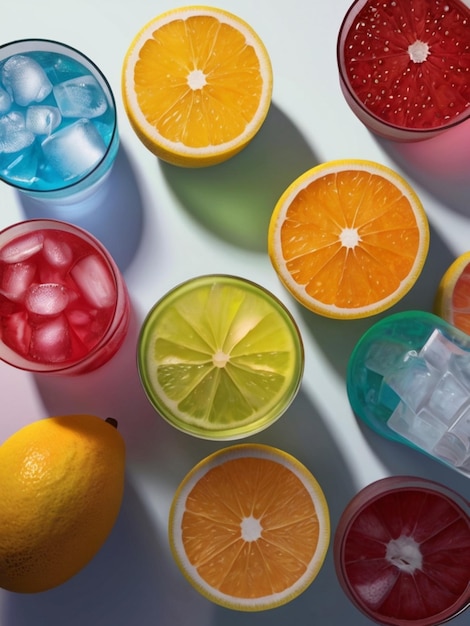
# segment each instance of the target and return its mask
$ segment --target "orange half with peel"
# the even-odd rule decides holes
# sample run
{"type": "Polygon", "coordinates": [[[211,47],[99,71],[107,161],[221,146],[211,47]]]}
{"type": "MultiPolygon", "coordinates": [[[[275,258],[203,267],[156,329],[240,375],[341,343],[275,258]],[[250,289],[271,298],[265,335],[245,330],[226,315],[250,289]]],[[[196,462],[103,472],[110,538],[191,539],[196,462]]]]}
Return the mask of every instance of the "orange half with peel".
{"type": "Polygon", "coordinates": [[[213,165],[231,157],[244,148],[258,132],[269,110],[272,92],[272,67],[266,47],[252,27],[239,17],[219,8],[204,6],[187,6],[165,12],[147,23],[135,37],[125,56],[122,73],[122,91],[124,106],[134,131],[147,148],[158,157],[175,165],[194,167],[213,165]]]}
{"type": "Polygon", "coordinates": [[[323,563],[329,545],[330,527],[328,508],[322,489],[308,469],[290,454],[273,447],[259,444],[241,444],[222,449],[205,458],[186,475],[176,493],[170,510],[169,527],[170,544],[176,562],[187,579],[206,598],[228,608],[246,611],[258,611],[283,605],[299,595],[312,583],[323,563]]]}
{"type": "Polygon", "coordinates": [[[367,317],[384,311],[399,301],[414,285],[424,265],[429,245],[429,225],[422,203],[413,189],[403,177],[393,170],[381,164],[371,161],[353,159],[332,161],[321,164],[304,173],[288,187],[277,202],[270,221],[268,237],[268,250],[272,264],[281,281],[296,299],[311,311],[331,318],[348,319],[367,317]]]}

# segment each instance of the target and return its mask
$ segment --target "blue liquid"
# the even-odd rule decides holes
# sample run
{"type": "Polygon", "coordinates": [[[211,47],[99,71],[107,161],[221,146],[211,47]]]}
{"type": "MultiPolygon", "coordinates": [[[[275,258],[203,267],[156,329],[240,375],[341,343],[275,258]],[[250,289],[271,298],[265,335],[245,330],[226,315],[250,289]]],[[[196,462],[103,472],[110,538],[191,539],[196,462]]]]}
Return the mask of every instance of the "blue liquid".
{"type": "MultiPolygon", "coordinates": [[[[85,177],[89,177],[87,184],[93,184],[110,166],[117,150],[116,113],[112,102],[98,81],[95,86],[102,99],[106,103],[104,112],[96,117],[81,116],[70,116],[67,112],[63,114],[59,125],[46,132],[35,134],[34,141],[25,147],[14,152],[2,150],[2,117],[13,116],[20,121],[26,118],[28,106],[23,106],[13,100],[8,111],[3,111],[0,117],[0,176],[7,182],[26,191],[41,192],[73,187],[85,177]],[[70,141],[71,149],[78,161],[72,168],[62,167],[65,160],[57,157],[56,163],[45,154],[46,141],[50,136],[54,137],[64,129],[73,125],[79,134],[85,127],[94,143],[88,154],[74,141],[70,141]],[[90,175],[100,164],[100,175],[90,175]]],[[[93,76],[92,72],[81,63],[69,56],[55,52],[41,51],[27,51],[12,55],[0,63],[0,78],[4,65],[12,58],[19,55],[33,59],[42,67],[53,86],[81,77],[93,76]]],[[[59,108],[52,90],[45,98],[38,102],[31,102],[29,106],[59,108]]],[[[12,97],[12,88],[0,81],[0,88],[12,97]]]]}

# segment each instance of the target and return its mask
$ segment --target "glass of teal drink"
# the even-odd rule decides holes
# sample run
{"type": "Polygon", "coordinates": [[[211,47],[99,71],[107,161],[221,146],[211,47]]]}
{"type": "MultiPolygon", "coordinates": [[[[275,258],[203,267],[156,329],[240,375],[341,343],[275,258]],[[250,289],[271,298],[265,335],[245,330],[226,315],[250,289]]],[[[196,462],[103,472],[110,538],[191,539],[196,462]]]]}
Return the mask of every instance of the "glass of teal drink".
{"type": "Polygon", "coordinates": [[[109,172],[116,156],[119,143],[115,102],[109,83],[95,64],[80,52],[65,44],[45,39],[26,39],[8,43],[0,47],[0,179],[29,196],[48,202],[54,200],[74,202],[93,192],[109,172]]]}

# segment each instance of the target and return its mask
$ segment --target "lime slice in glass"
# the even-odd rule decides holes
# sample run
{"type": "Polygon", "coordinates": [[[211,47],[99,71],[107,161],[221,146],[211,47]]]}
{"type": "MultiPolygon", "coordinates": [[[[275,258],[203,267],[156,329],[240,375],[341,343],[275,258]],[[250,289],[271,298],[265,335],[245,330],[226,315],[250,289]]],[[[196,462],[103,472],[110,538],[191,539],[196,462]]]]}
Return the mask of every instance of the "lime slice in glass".
{"type": "Polygon", "coordinates": [[[284,305],[271,293],[257,284],[242,278],[225,275],[205,275],[188,280],[170,291],[153,306],[143,323],[138,344],[138,368],[143,387],[150,401],[158,413],[176,428],[198,437],[215,440],[229,440],[238,439],[263,430],[282,415],[296,395],[303,375],[304,355],[302,341],[295,321],[284,305]]]}

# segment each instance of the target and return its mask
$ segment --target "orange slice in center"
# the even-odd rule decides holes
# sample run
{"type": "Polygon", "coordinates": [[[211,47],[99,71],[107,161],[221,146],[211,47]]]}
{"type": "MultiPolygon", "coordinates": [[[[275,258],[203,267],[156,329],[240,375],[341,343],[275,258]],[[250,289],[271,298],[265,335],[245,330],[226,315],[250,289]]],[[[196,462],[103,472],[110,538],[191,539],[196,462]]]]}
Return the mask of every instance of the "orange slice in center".
{"type": "Polygon", "coordinates": [[[429,243],[429,227],[422,204],[410,185],[396,172],[375,162],[359,160],[339,160],[322,164],[306,172],[289,186],[276,204],[269,227],[268,248],[272,263],[281,280],[292,295],[311,311],[333,318],[359,318],[376,314],[392,306],[409,291],[417,279],[426,259],[429,243]]]}

